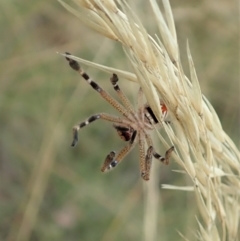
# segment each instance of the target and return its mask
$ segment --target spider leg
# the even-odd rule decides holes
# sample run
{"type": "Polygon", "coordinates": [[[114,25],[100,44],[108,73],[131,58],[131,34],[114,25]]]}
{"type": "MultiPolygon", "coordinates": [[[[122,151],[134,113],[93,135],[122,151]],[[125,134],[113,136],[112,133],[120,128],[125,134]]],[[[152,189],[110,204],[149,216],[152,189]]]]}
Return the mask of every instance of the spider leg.
{"type": "Polygon", "coordinates": [[[152,163],[152,159],[153,153],[152,155],[153,148],[154,147],[150,146],[147,151],[147,153],[145,159],[145,172],[142,172],[141,175],[143,179],[147,181],[148,179],[149,181],[150,172],[152,163]]]}
{"type": "Polygon", "coordinates": [[[121,124],[129,125],[131,123],[127,120],[113,115],[110,115],[106,113],[100,113],[98,114],[92,115],[92,116],[87,119],[87,120],[80,123],[73,127],[73,140],[71,146],[75,146],[77,144],[78,140],[78,133],[79,129],[80,129],[97,120],[102,119],[111,122],[121,124]]]}
{"type": "Polygon", "coordinates": [[[113,124],[113,126],[117,131],[124,132],[130,131],[131,128],[129,127],[124,126],[120,125],[113,124]]]}
{"type": "Polygon", "coordinates": [[[117,155],[117,157],[114,151],[111,151],[106,157],[101,169],[102,172],[106,172],[111,170],[119,164],[124,158],[133,148],[135,145],[137,143],[133,141],[135,140],[137,133],[136,129],[133,133],[131,138],[128,144],[122,149],[121,149],[117,155]]]}
{"type": "Polygon", "coordinates": [[[140,86],[137,97],[138,109],[138,115],[140,116],[141,120],[144,120],[144,109],[143,96],[143,92],[141,87],[140,86]]]}
{"type": "Polygon", "coordinates": [[[163,157],[159,154],[153,149],[153,153],[152,153],[155,158],[159,160],[164,164],[168,165],[169,164],[169,160],[172,152],[174,150],[174,146],[173,146],[169,148],[166,152],[164,157],[163,157]]]}
{"type": "Polygon", "coordinates": [[[152,151],[151,153],[148,149],[146,157],[145,155],[145,143],[144,138],[142,133],[140,131],[139,136],[139,147],[140,165],[140,171],[141,177],[145,180],[149,180],[150,168],[151,168],[152,158],[152,151]]]}
{"type": "Polygon", "coordinates": [[[118,80],[119,80],[117,75],[115,74],[114,73],[110,79],[111,82],[115,91],[116,91],[123,104],[127,109],[130,113],[134,114],[135,112],[133,107],[131,103],[124,93],[123,93],[118,84],[118,80]]]}
{"type": "Polygon", "coordinates": [[[145,171],[140,173],[142,174],[141,175],[144,180],[149,180],[151,166],[152,162],[152,158],[153,156],[157,159],[161,161],[165,164],[167,165],[169,164],[169,160],[171,153],[174,149],[174,147],[172,147],[166,151],[165,157],[163,157],[159,154],[155,152],[153,146],[149,146],[145,159],[145,171]]]}
{"type": "MultiPolygon", "coordinates": [[[[94,81],[91,78],[80,66],[78,62],[74,60],[67,57],[66,58],[67,62],[68,61],[71,68],[76,71],[87,81],[89,85],[101,95],[107,102],[122,114],[126,117],[128,117],[128,111],[117,101],[110,95],[105,91],[94,81]]],[[[71,54],[66,52],[67,55],[71,55],[71,54]]]]}
{"type": "Polygon", "coordinates": [[[149,147],[148,151],[150,151],[151,149],[152,154],[154,157],[155,158],[159,160],[164,164],[168,165],[169,164],[169,160],[172,152],[174,150],[174,146],[170,147],[166,152],[164,157],[157,153],[154,148],[153,145],[153,143],[151,138],[149,134],[145,133],[145,137],[148,145],[149,147]]]}

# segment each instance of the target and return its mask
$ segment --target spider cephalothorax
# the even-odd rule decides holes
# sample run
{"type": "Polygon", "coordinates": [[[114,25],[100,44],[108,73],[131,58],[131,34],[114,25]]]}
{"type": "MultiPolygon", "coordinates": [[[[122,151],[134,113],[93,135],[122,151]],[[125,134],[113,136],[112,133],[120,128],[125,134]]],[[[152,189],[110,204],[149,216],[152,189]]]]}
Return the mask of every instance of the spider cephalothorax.
{"type": "MultiPolygon", "coordinates": [[[[114,89],[117,93],[123,105],[118,102],[105,91],[84,72],[76,61],[66,57],[70,66],[82,76],[92,87],[95,90],[111,105],[119,112],[123,115],[123,118],[105,113],[100,113],[93,115],[86,120],[73,127],[73,139],[72,146],[75,146],[78,140],[78,130],[96,120],[102,119],[113,123],[113,126],[122,140],[128,142],[126,146],[121,149],[117,154],[113,150],[108,154],[101,168],[102,172],[105,172],[110,170],[119,164],[124,158],[133,148],[138,143],[139,145],[140,165],[141,177],[145,180],[149,180],[150,170],[153,157],[159,160],[164,164],[168,164],[170,156],[174,148],[173,146],[167,150],[164,157],[163,157],[155,151],[149,131],[153,130],[155,124],[159,123],[151,108],[148,104],[143,105],[143,93],[141,88],[139,89],[138,96],[138,109],[134,110],[133,106],[118,86],[118,78],[115,73],[110,79],[114,89]],[[145,147],[146,143],[148,148],[145,152],[145,147]]],[[[164,103],[160,102],[162,112],[164,118],[167,114],[167,108],[164,103]]],[[[66,55],[70,55],[68,52],[66,55]]]]}

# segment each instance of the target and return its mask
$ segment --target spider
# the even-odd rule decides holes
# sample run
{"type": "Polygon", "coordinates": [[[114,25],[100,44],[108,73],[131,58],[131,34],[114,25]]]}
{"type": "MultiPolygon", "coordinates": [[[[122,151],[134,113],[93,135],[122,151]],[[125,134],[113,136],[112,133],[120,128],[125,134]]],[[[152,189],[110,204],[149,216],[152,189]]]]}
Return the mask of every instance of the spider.
{"type": "MultiPolygon", "coordinates": [[[[154,129],[154,125],[158,124],[158,121],[149,105],[147,104],[143,105],[143,92],[141,87],[138,92],[138,109],[134,110],[133,106],[118,85],[118,76],[114,73],[110,79],[110,80],[122,103],[121,104],[111,96],[94,81],[88,75],[80,66],[78,62],[67,57],[66,58],[71,68],[79,73],[95,91],[96,91],[113,107],[124,116],[120,117],[106,113],[100,113],[90,116],[87,120],[80,123],[73,127],[73,140],[71,146],[75,146],[78,141],[78,131],[82,128],[95,121],[101,119],[107,121],[112,122],[115,129],[122,140],[126,141],[128,145],[124,146],[116,155],[115,151],[111,151],[106,157],[101,169],[102,172],[109,171],[116,167],[135,146],[138,142],[139,147],[140,165],[140,171],[141,177],[145,180],[149,180],[152,156],[168,166],[170,156],[175,147],[173,146],[167,150],[164,157],[156,152],[151,138],[149,132],[154,129]],[[145,153],[145,143],[147,143],[148,148],[145,153]]],[[[160,101],[162,111],[164,118],[167,114],[167,108],[165,104],[160,101]]],[[[65,55],[71,55],[67,51],[65,55]]]]}

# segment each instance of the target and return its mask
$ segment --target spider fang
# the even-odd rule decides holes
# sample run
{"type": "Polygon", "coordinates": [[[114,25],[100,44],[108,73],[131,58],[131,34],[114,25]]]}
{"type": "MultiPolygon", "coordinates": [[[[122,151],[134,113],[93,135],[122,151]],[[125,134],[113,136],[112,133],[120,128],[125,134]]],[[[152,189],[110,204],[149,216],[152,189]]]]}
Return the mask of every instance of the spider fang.
{"type": "MultiPolygon", "coordinates": [[[[152,139],[149,133],[150,131],[154,130],[154,125],[159,123],[151,108],[148,104],[143,105],[143,93],[141,88],[139,89],[138,96],[138,106],[137,110],[134,109],[131,103],[119,87],[118,82],[118,76],[114,73],[110,79],[112,85],[122,103],[122,105],[110,95],[95,82],[91,78],[81,67],[76,61],[66,56],[66,58],[71,68],[78,72],[94,90],[98,92],[106,101],[122,115],[122,117],[120,117],[106,113],[99,113],[91,116],[85,121],[80,123],[73,127],[73,137],[72,146],[76,145],[78,141],[78,131],[82,128],[95,121],[101,119],[113,123],[113,127],[117,132],[121,139],[128,143],[116,154],[115,151],[111,151],[106,157],[101,169],[102,172],[106,172],[111,170],[119,164],[130,152],[136,145],[138,142],[140,161],[140,173],[143,180],[149,180],[151,166],[153,157],[165,164],[168,165],[171,154],[174,150],[173,146],[167,150],[164,157],[157,153],[154,148],[152,139]],[[145,148],[146,144],[149,147],[145,153],[145,148]]],[[[167,106],[160,100],[160,105],[162,109],[163,119],[167,116],[167,106]]],[[[68,52],[66,55],[70,55],[68,52]]]]}

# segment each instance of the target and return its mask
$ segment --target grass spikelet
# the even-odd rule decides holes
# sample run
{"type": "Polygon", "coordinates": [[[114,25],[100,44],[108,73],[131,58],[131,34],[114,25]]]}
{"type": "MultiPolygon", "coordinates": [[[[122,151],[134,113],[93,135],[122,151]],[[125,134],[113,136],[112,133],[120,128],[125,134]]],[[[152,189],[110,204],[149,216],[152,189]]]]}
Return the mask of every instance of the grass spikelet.
{"type": "Polygon", "coordinates": [[[221,123],[213,107],[206,97],[202,95],[188,42],[187,51],[190,73],[190,80],[184,73],[179,56],[179,51],[172,11],[168,0],[162,0],[166,16],[164,17],[155,0],[149,0],[155,18],[155,22],[159,29],[160,37],[153,37],[149,35],[139,19],[134,12],[124,0],[118,0],[117,5],[112,1],[91,0],[93,1],[73,1],[79,6],[79,12],[60,0],[61,4],[91,28],[108,38],[120,42],[126,55],[132,66],[133,73],[115,69],[97,64],[72,56],[68,57],[108,72],[113,71],[128,80],[136,82],[141,86],[148,102],[159,120],[162,121],[162,116],[159,104],[159,96],[168,107],[171,117],[171,125],[162,124],[170,140],[164,140],[160,133],[156,130],[159,138],[165,146],[171,146],[171,141],[176,148],[174,157],[177,162],[192,180],[192,187],[163,186],[165,188],[195,192],[200,216],[197,220],[200,229],[196,231],[196,235],[199,240],[209,241],[216,240],[236,240],[238,234],[240,210],[239,204],[240,196],[240,154],[237,148],[221,127],[221,123]]]}

